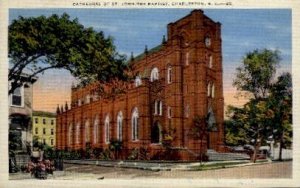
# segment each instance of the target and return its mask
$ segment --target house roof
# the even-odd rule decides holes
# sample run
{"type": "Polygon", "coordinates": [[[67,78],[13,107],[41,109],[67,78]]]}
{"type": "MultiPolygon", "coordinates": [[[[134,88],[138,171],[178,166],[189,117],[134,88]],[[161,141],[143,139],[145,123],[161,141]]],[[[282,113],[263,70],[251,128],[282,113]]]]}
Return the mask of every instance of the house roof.
{"type": "Polygon", "coordinates": [[[56,114],[51,112],[41,111],[33,111],[32,114],[32,116],[36,116],[47,117],[56,117],[56,114]]]}

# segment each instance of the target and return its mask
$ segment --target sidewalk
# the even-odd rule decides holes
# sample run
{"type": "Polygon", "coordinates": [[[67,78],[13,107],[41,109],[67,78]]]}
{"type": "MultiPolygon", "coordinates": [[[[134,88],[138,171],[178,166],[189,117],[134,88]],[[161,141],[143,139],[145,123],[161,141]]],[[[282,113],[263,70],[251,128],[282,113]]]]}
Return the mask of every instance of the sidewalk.
{"type": "MultiPolygon", "coordinates": [[[[96,161],[81,161],[77,163],[65,163],[65,171],[55,171],[53,175],[48,175],[48,179],[53,180],[99,180],[114,179],[118,178],[125,179],[152,178],[201,178],[199,179],[208,178],[284,178],[288,178],[292,177],[292,161],[280,162],[261,161],[258,163],[253,163],[245,161],[239,161],[244,163],[238,163],[238,161],[213,163],[211,162],[200,165],[200,163],[188,163],[182,164],[174,163],[160,164],[162,168],[159,168],[152,163],[148,170],[141,170],[141,168],[134,168],[123,165],[123,167],[114,166],[106,167],[100,165],[101,161],[96,165],[91,163],[96,161]],[[171,165],[169,166],[164,166],[162,165],[171,165]]],[[[21,172],[9,175],[9,180],[22,180],[26,181],[37,180],[28,173],[22,173],[21,172]]],[[[141,166],[137,161],[136,166],[141,166]]],[[[128,165],[128,162],[124,163],[128,165]]]]}
{"type": "MultiPolygon", "coordinates": [[[[202,165],[203,166],[212,166],[216,164],[224,164],[225,167],[231,167],[246,166],[260,164],[265,163],[269,163],[272,161],[262,160],[256,162],[258,163],[253,163],[248,160],[244,160],[224,161],[220,161],[202,162],[202,164],[199,162],[158,162],[148,161],[150,162],[144,161],[111,161],[91,160],[65,160],[64,163],[68,164],[91,165],[107,167],[129,168],[136,169],[144,170],[157,171],[161,171],[182,170],[189,170],[193,169],[193,167],[202,165]]],[[[215,169],[217,168],[213,168],[211,169],[215,169]]]]}
{"type": "MultiPolygon", "coordinates": [[[[10,173],[9,176],[9,180],[24,180],[28,179],[33,180],[40,180],[38,179],[37,179],[29,173],[22,172],[19,172],[15,173],[10,173]]],[[[47,179],[55,179],[59,177],[66,176],[66,172],[64,171],[54,171],[52,176],[52,174],[48,174],[47,179]]]]}

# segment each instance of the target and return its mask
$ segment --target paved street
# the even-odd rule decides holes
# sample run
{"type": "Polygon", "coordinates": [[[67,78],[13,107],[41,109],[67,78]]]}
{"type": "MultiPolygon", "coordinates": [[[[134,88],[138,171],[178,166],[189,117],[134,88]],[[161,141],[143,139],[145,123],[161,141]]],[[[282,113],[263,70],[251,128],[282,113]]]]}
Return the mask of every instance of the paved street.
{"type": "Polygon", "coordinates": [[[65,176],[59,176],[54,179],[101,179],[103,176],[105,179],[110,178],[135,179],[136,178],[188,178],[192,179],[205,178],[292,178],[292,160],[287,162],[277,162],[265,164],[260,164],[249,166],[229,168],[224,169],[201,171],[184,171],[180,170],[164,171],[157,171],[159,172],[145,170],[111,167],[106,167],[90,165],[83,165],[65,164],[65,176]]]}
{"type": "MultiPolygon", "coordinates": [[[[54,175],[48,175],[48,179],[67,180],[96,180],[117,178],[126,179],[153,178],[181,178],[196,179],[209,178],[232,179],[245,178],[243,179],[252,178],[292,178],[292,161],[285,162],[277,162],[261,164],[257,164],[249,166],[243,166],[220,169],[215,170],[195,171],[180,170],[160,171],[156,171],[136,169],[129,168],[109,167],[99,166],[93,165],[71,164],[65,164],[65,171],[55,171],[54,175]]],[[[35,179],[28,173],[18,173],[16,174],[10,174],[10,180],[35,179]]]]}

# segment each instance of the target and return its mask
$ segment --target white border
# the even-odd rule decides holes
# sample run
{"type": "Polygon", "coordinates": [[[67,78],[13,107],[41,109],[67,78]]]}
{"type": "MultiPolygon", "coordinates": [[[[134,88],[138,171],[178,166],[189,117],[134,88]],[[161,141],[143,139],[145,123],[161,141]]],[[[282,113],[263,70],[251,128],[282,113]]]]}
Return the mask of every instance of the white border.
{"type": "MultiPolygon", "coordinates": [[[[98,8],[146,8],[139,6],[114,6],[110,5],[105,7],[95,6],[73,6],[73,3],[86,2],[104,2],[103,0],[39,0],[0,0],[0,17],[1,21],[0,30],[0,85],[1,89],[0,96],[0,116],[1,114],[0,123],[1,127],[0,132],[1,153],[0,158],[0,187],[73,187],[93,186],[110,187],[180,187],[219,186],[226,187],[231,186],[256,187],[261,186],[265,187],[292,186],[296,187],[300,185],[300,165],[299,161],[300,151],[300,141],[298,122],[299,124],[299,104],[300,100],[299,95],[299,85],[300,75],[298,72],[300,69],[299,64],[300,56],[299,49],[300,45],[299,41],[300,17],[299,7],[300,3],[296,0],[249,0],[245,1],[237,0],[226,0],[222,1],[210,0],[204,0],[200,1],[204,3],[227,2],[231,3],[231,6],[222,5],[218,6],[213,5],[207,6],[191,6],[187,7],[177,6],[168,7],[162,6],[147,6],[147,8],[222,8],[227,9],[236,8],[247,9],[252,8],[256,9],[261,8],[288,8],[292,9],[292,54],[293,96],[293,117],[294,131],[293,146],[294,150],[293,171],[293,179],[201,179],[197,180],[185,179],[140,179],[128,180],[112,179],[89,181],[71,181],[67,180],[59,181],[52,180],[42,181],[26,180],[12,181],[8,181],[8,127],[3,125],[8,125],[8,118],[3,118],[8,116],[8,110],[7,83],[8,66],[7,49],[7,39],[8,9],[11,8],[98,8]]],[[[177,0],[167,1],[157,0],[153,1],[149,0],[115,0],[120,4],[123,2],[169,2],[173,4],[180,2],[190,2],[193,0],[177,0]]],[[[198,0],[192,2],[200,2],[198,0]]],[[[105,2],[112,2],[107,0],[105,2]]]]}

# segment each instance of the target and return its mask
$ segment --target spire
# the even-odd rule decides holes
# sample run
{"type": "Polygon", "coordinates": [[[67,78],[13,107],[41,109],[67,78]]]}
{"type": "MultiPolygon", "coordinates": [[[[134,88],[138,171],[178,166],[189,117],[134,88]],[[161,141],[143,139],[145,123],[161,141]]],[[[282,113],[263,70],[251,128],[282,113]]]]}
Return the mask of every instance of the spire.
{"type": "Polygon", "coordinates": [[[68,104],[66,100],[65,107],[65,111],[68,111],[68,104]]]}
{"type": "Polygon", "coordinates": [[[165,35],[163,35],[162,44],[166,44],[166,40],[165,35]]]}
{"type": "Polygon", "coordinates": [[[131,52],[131,54],[130,61],[133,62],[134,60],[133,52],[131,52]]]}
{"type": "Polygon", "coordinates": [[[148,53],[148,49],[146,44],[145,47],[144,53],[147,55],[148,53]]]}
{"type": "Polygon", "coordinates": [[[60,109],[60,112],[63,113],[64,112],[63,108],[63,104],[60,109]]]}
{"type": "Polygon", "coordinates": [[[60,114],[60,109],[58,104],[57,106],[56,113],[59,114],[60,114]]]}

